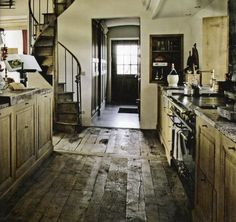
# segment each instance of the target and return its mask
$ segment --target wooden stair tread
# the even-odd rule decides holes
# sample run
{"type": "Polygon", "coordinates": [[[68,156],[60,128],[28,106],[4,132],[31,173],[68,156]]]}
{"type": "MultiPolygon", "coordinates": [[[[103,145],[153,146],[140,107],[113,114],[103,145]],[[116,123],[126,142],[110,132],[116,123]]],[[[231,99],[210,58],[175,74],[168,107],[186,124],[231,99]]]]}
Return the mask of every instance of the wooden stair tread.
{"type": "Polygon", "coordinates": [[[54,44],[50,44],[46,45],[36,45],[33,47],[38,48],[43,48],[50,47],[54,47],[54,44]]]}
{"type": "Polygon", "coordinates": [[[56,124],[67,125],[77,126],[79,124],[77,122],[71,123],[64,122],[56,121],[56,124]]]}
{"type": "Polygon", "coordinates": [[[54,4],[61,5],[67,5],[67,3],[65,2],[58,2],[57,4],[57,2],[54,4]]]}
{"type": "Polygon", "coordinates": [[[57,104],[77,104],[79,102],[71,101],[66,101],[62,102],[57,102],[57,104]]]}
{"type": "Polygon", "coordinates": [[[57,94],[59,95],[68,94],[74,94],[74,92],[58,92],[57,94]]]}
{"type": "Polygon", "coordinates": [[[48,13],[50,12],[46,13],[48,12],[44,13],[41,14],[45,15],[55,15],[55,16],[57,15],[53,12],[48,13]]]}
{"type": "Polygon", "coordinates": [[[72,112],[74,111],[71,112],[67,111],[69,112],[62,111],[64,112],[57,111],[58,114],[67,115],[68,114],[75,115],[79,115],[79,113],[77,112],[72,112]]]}

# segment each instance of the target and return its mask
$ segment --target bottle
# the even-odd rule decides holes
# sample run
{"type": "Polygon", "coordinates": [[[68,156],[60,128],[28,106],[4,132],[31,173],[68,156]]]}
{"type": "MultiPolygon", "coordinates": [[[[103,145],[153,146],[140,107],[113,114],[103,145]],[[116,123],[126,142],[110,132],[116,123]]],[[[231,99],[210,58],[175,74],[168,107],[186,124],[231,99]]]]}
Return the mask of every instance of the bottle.
{"type": "Polygon", "coordinates": [[[179,79],[179,77],[174,65],[174,63],[172,63],[171,70],[167,77],[168,85],[168,86],[173,87],[177,87],[178,85],[177,86],[179,79]]]}

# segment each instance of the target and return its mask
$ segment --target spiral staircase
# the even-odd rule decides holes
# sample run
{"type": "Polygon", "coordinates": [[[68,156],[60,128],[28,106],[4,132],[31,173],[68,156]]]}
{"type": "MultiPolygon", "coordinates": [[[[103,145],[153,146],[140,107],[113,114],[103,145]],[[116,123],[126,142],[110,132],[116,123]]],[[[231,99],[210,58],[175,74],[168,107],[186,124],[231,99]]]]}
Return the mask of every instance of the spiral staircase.
{"type": "Polygon", "coordinates": [[[55,95],[54,118],[54,130],[72,133],[78,132],[82,128],[81,119],[81,67],[79,61],[69,49],[63,44],[57,40],[57,19],[75,0],[29,0],[29,6],[30,18],[29,22],[30,50],[32,55],[34,55],[42,70],[41,75],[53,86],[55,95]],[[61,57],[59,66],[59,51],[64,51],[62,60],[65,63],[61,71],[61,57]],[[63,72],[63,81],[58,81],[62,79],[59,75],[63,72]],[[71,68],[66,62],[70,60],[71,68]]]}

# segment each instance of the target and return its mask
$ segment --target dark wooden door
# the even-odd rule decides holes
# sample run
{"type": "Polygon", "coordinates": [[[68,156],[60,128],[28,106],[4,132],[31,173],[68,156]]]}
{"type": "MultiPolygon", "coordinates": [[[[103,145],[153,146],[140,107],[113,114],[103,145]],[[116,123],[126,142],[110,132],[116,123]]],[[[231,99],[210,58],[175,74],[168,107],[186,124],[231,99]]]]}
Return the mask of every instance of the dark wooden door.
{"type": "Polygon", "coordinates": [[[139,91],[138,85],[139,73],[139,44],[138,40],[113,40],[112,43],[112,103],[119,104],[124,104],[137,105],[136,100],[138,99],[139,91]]]}

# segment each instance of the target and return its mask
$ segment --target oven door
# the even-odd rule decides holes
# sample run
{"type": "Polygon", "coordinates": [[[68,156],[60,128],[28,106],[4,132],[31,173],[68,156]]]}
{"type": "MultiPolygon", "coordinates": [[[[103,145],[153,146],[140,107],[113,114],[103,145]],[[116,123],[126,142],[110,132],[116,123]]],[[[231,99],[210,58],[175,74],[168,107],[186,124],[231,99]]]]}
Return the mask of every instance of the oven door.
{"type": "Polygon", "coordinates": [[[174,111],[172,117],[173,127],[172,136],[173,140],[172,147],[172,161],[173,165],[177,171],[180,179],[188,196],[192,203],[193,203],[194,193],[194,188],[195,166],[194,158],[195,150],[195,135],[194,131],[190,127],[185,125],[185,121],[182,120],[179,115],[175,115],[174,111]]]}

